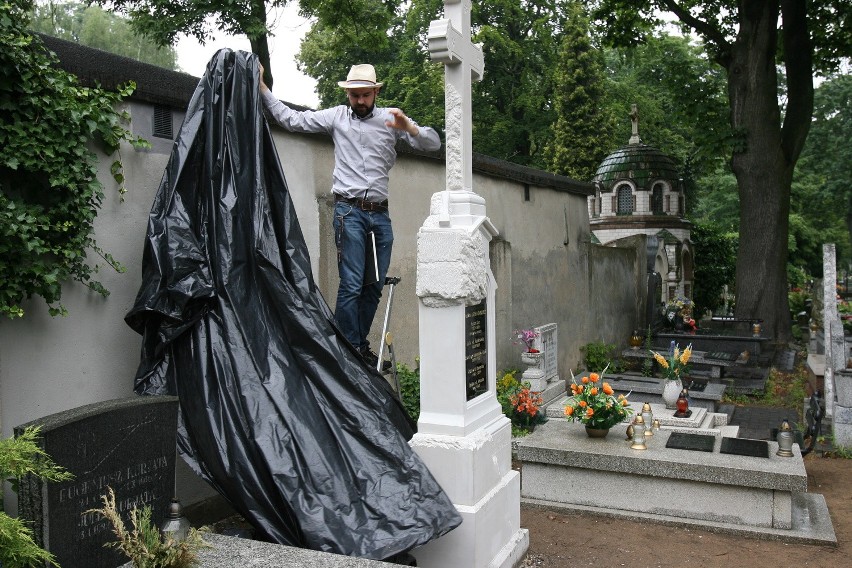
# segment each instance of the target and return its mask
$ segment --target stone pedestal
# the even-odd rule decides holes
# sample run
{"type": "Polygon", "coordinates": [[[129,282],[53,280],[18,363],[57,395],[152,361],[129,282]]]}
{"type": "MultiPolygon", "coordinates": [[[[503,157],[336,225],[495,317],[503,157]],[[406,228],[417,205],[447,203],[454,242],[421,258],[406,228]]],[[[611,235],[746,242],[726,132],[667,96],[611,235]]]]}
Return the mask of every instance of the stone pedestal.
{"type": "Polygon", "coordinates": [[[443,192],[433,196],[431,214],[419,232],[417,294],[420,299],[421,409],[417,433],[410,443],[450,497],[464,519],[462,525],[444,536],[412,552],[420,566],[428,568],[463,567],[511,567],[521,560],[528,547],[528,532],[520,527],[520,475],[511,468],[511,422],[503,414],[496,398],[496,368],[494,310],[495,283],[488,263],[488,242],[496,232],[485,215],[484,200],[469,192],[443,192]],[[452,221],[449,227],[443,226],[440,220],[447,212],[452,221]]]}
{"type": "Polygon", "coordinates": [[[835,445],[844,448],[852,448],[852,370],[846,369],[842,369],[835,372],[834,378],[837,397],[837,401],[834,407],[835,413],[832,422],[832,428],[835,445]]]}
{"type": "Polygon", "coordinates": [[[521,380],[529,382],[531,391],[536,392],[541,392],[546,389],[548,381],[545,377],[543,368],[544,360],[544,354],[540,352],[533,353],[529,352],[521,353],[521,362],[528,367],[522,373],[521,380]]]}

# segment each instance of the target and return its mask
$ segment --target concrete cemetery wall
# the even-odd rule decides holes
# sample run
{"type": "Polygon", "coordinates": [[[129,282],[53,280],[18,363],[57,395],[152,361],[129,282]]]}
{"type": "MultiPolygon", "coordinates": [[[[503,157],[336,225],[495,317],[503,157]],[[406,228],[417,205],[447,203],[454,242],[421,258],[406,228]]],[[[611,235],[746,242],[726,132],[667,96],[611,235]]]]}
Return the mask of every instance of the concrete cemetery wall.
{"type": "MultiPolygon", "coordinates": [[[[102,157],[102,177],[106,196],[95,226],[97,242],[127,267],[125,274],[102,268],[98,277],[112,293],[105,300],[78,283],[65,284],[62,301],[69,311],[68,317],[51,318],[41,298],[24,302],[25,319],[0,321],[0,417],[3,436],[10,436],[15,425],[82,405],[131,395],[141,340],[122,320],[133,304],[141,280],[141,260],[147,217],[174,142],[150,136],[154,104],[171,104],[176,135],[195,79],[176,101],[174,82],[188,83],[186,75],[144,66],[145,70],[161,79],[151,87],[138,77],[139,88],[127,105],[133,120],[133,129],[154,143],[149,151],[122,148],[128,191],[122,203],[108,174],[112,158],[102,157]]],[[[628,336],[619,323],[604,322],[625,312],[628,292],[619,288],[615,304],[602,299],[615,285],[590,285],[590,268],[601,255],[589,255],[589,226],[586,201],[591,185],[478,155],[475,166],[474,190],[486,200],[488,215],[501,234],[491,243],[491,264],[499,288],[496,293],[498,369],[520,366],[520,348],[512,344],[512,329],[554,322],[559,325],[559,370],[565,374],[582,358],[578,347],[596,339],[614,343],[628,336]],[[613,309],[603,312],[594,306],[602,302],[613,309]]],[[[395,245],[390,274],[403,277],[394,297],[391,326],[399,360],[413,367],[418,353],[418,310],[415,286],[416,234],[429,212],[430,196],[444,187],[445,166],[441,155],[402,154],[391,174],[391,215],[394,223],[395,245]]],[[[327,302],[333,306],[337,287],[336,257],[332,238],[330,189],[333,160],[332,141],[326,136],[296,135],[275,128],[276,144],[310,252],[315,278],[327,302]]],[[[594,269],[593,274],[606,274],[606,281],[623,284],[634,280],[631,263],[615,252],[615,258],[594,269]]],[[[111,85],[104,73],[129,69],[127,62],[103,61],[116,56],[75,46],[84,52],[102,85],[111,85]]],[[[178,493],[186,504],[200,500],[207,494],[179,464],[178,493]]],[[[385,310],[384,298],[374,323],[373,338],[377,342],[385,310]]],[[[6,509],[14,513],[14,498],[6,491],[6,509]]],[[[277,94],[286,99],[286,89],[277,94]]]]}

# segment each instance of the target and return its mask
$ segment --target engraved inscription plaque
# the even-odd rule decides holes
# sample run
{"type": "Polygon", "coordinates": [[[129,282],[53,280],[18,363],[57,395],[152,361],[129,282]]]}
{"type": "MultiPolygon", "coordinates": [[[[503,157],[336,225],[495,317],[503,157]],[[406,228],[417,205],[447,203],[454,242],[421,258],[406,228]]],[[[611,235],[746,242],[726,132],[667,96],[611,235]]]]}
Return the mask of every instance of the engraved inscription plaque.
{"type": "Polygon", "coordinates": [[[465,307],[465,344],[466,392],[468,401],[486,392],[488,387],[487,382],[487,345],[486,306],[484,301],[478,304],[465,307]]]}
{"type": "Polygon", "coordinates": [[[115,539],[109,523],[99,515],[85,511],[103,507],[101,498],[110,486],[115,492],[117,507],[128,525],[127,519],[132,508],[151,507],[153,524],[160,526],[174,493],[178,398],[169,396],[152,396],[120,399],[92,404],[45,417],[14,428],[17,435],[30,425],[41,426],[40,445],[56,462],[74,475],[74,479],[59,483],[43,483],[35,479],[27,479],[21,485],[19,493],[19,517],[30,521],[37,542],[54,554],[59,565],[65,568],[114,568],[125,563],[128,558],[113,549],[103,547],[104,543],[115,539]]]}

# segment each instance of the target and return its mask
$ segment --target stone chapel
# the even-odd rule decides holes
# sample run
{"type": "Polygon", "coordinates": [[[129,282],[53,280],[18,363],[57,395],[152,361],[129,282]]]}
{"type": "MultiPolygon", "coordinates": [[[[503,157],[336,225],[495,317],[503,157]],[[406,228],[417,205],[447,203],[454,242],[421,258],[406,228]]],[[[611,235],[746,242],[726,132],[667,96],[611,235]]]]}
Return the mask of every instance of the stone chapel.
{"type": "Polygon", "coordinates": [[[618,246],[618,241],[636,235],[656,237],[657,244],[654,269],[662,278],[661,303],[678,296],[692,298],[694,274],[693,265],[694,251],[691,239],[691,223],[685,217],[685,202],[683,184],[674,159],[655,148],[641,142],[638,130],[638,112],[635,104],[631,107],[632,134],[628,143],[610,154],[601,162],[592,181],[595,187],[594,195],[587,197],[592,242],[606,246],[618,246]]]}

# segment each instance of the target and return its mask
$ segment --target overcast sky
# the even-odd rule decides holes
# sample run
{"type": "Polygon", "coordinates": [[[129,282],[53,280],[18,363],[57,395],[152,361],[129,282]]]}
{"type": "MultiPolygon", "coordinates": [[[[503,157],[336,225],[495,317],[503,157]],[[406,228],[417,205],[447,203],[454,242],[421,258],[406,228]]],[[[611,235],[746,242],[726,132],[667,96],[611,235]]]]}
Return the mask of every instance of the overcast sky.
{"type": "MultiPolygon", "coordinates": [[[[274,24],[273,34],[269,39],[271,69],[274,79],[273,91],[276,96],[285,101],[314,108],[318,107],[318,99],[314,91],[316,82],[296,69],[295,56],[299,49],[299,43],[310,27],[310,22],[298,15],[298,3],[294,2],[279,11],[277,20],[274,24]]],[[[216,37],[202,46],[193,38],[182,37],[175,46],[179,67],[185,72],[198,77],[202,76],[209,61],[217,50],[225,47],[236,50],[252,51],[248,40],[245,36],[230,36],[217,33],[216,37]]]]}

